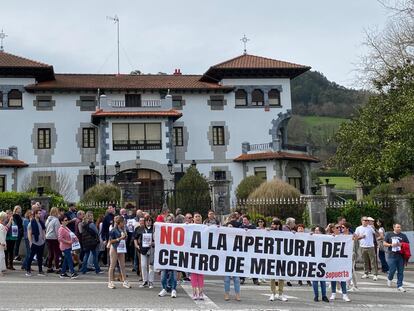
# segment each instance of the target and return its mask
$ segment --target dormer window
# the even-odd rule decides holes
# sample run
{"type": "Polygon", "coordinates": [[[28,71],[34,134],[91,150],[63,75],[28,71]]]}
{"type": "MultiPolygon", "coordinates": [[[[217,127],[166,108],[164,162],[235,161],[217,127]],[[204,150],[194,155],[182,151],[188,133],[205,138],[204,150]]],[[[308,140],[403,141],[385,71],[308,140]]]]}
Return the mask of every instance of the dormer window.
{"type": "Polygon", "coordinates": [[[257,89],[254,89],[252,93],[252,106],[263,106],[264,104],[264,94],[261,90],[257,89]]]}
{"type": "Polygon", "coordinates": [[[240,89],[235,92],[235,105],[238,106],[246,106],[247,104],[247,92],[245,90],[241,89],[240,89]]]}
{"type": "Polygon", "coordinates": [[[269,105],[272,106],[281,106],[280,97],[280,91],[276,89],[271,89],[268,94],[269,100],[269,105]]]}
{"type": "Polygon", "coordinates": [[[8,107],[22,107],[22,92],[16,89],[12,89],[8,94],[8,107]]]}

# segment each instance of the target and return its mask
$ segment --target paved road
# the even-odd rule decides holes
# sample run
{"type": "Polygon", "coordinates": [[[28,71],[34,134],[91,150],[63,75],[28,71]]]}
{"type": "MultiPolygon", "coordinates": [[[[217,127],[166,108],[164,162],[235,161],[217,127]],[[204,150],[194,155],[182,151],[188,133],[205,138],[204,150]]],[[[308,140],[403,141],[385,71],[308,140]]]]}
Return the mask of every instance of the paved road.
{"type": "Polygon", "coordinates": [[[157,296],[161,285],[156,281],[154,290],[138,288],[138,279],[131,273],[129,279],[132,285],[131,289],[118,288],[114,290],[107,289],[106,275],[85,275],[75,280],[62,280],[55,274],[50,274],[45,277],[34,276],[30,278],[25,277],[23,272],[15,271],[0,279],[0,310],[52,309],[57,310],[91,310],[127,308],[129,310],[156,309],[177,310],[271,310],[321,310],[325,309],[346,310],[414,310],[414,271],[407,271],[406,276],[406,293],[397,292],[395,288],[386,288],[386,280],[383,274],[377,282],[370,280],[359,280],[360,291],[350,293],[351,303],[346,303],[339,299],[333,303],[314,302],[311,288],[307,286],[300,286],[286,287],[285,292],[289,297],[289,302],[269,302],[269,284],[253,285],[251,280],[246,280],[246,285],[242,285],[242,301],[238,302],[234,300],[227,302],[223,300],[223,283],[221,278],[206,278],[206,293],[208,297],[205,301],[194,301],[190,298],[191,292],[191,286],[187,283],[180,285],[177,289],[178,296],[175,300],[168,296],[161,298],[157,296]]]}

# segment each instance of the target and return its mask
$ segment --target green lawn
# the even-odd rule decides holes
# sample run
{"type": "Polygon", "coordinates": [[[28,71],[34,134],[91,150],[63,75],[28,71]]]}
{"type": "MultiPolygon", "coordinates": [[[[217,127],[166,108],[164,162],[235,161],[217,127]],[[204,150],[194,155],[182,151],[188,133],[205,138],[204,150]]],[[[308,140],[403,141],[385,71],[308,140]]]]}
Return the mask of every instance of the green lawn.
{"type": "Polygon", "coordinates": [[[319,126],[324,125],[335,127],[338,127],[341,123],[349,121],[349,119],[332,117],[311,116],[300,116],[301,119],[310,127],[315,127],[319,126]]]}
{"type": "Polygon", "coordinates": [[[335,184],[335,189],[342,190],[354,190],[356,186],[356,183],[352,178],[348,177],[319,177],[322,183],[325,183],[325,179],[328,178],[330,184],[335,184]]]}

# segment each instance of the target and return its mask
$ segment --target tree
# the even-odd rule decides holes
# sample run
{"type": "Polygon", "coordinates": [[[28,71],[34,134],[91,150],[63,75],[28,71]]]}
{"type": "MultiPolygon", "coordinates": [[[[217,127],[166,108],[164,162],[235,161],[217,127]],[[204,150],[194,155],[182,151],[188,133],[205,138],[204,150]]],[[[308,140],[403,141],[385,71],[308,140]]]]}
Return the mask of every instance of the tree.
{"type": "Polygon", "coordinates": [[[142,75],[143,73],[139,70],[134,70],[130,72],[130,75],[142,75]]]}
{"type": "Polygon", "coordinates": [[[343,123],[336,135],[338,146],[337,152],[333,159],[334,164],[356,180],[366,185],[376,185],[389,182],[391,178],[396,181],[413,172],[414,166],[414,64],[407,63],[403,66],[389,70],[383,78],[374,82],[378,94],[372,96],[366,106],[360,110],[360,115],[348,123],[343,123]]]}
{"type": "Polygon", "coordinates": [[[210,191],[209,185],[205,177],[194,167],[190,167],[185,174],[180,180],[177,185],[175,193],[176,207],[181,209],[183,213],[198,211],[205,217],[211,206],[211,202],[210,191]]]}
{"type": "Polygon", "coordinates": [[[414,61],[414,0],[378,0],[390,13],[386,26],[381,30],[376,30],[370,29],[366,30],[366,36],[364,44],[368,50],[367,54],[362,56],[359,70],[360,76],[360,80],[366,84],[371,84],[372,81],[387,76],[387,71],[404,65],[407,60],[414,61]]]}
{"type": "Polygon", "coordinates": [[[240,182],[236,189],[236,195],[237,199],[247,199],[250,194],[264,182],[262,178],[258,176],[253,175],[245,178],[240,182]]]}

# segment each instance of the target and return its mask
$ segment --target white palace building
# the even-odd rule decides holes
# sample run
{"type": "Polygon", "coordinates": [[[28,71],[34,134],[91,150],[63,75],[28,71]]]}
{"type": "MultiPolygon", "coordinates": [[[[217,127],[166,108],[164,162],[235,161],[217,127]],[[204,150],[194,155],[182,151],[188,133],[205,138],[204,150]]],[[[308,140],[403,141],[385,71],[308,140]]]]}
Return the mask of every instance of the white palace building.
{"type": "Polygon", "coordinates": [[[267,180],[279,178],[297,187],[302,193],[309,194],[311,164],[318,161],[305,146],[290,145],[287,140],[287,125],[291,115],[290,80],[307,71],[311,67],[252,55],[245,54],[212,66],[203,75],[184,75],[178,69],[170,75],[90,74],[59,74],[54,72],[53,66],[2,52],[0,58],[0,191],[20,191],[36,185],[58,184],[65,189],[67,199],[77,201],[96,180],[119,183],[124,189],[125,200],[144,209],[153,209],[159,207],[159,193],[174,188],[174,184],[192,164],[208,179],[226,208],[232,203],[236,187],[244,177],[256,174],[267,180]]]}

